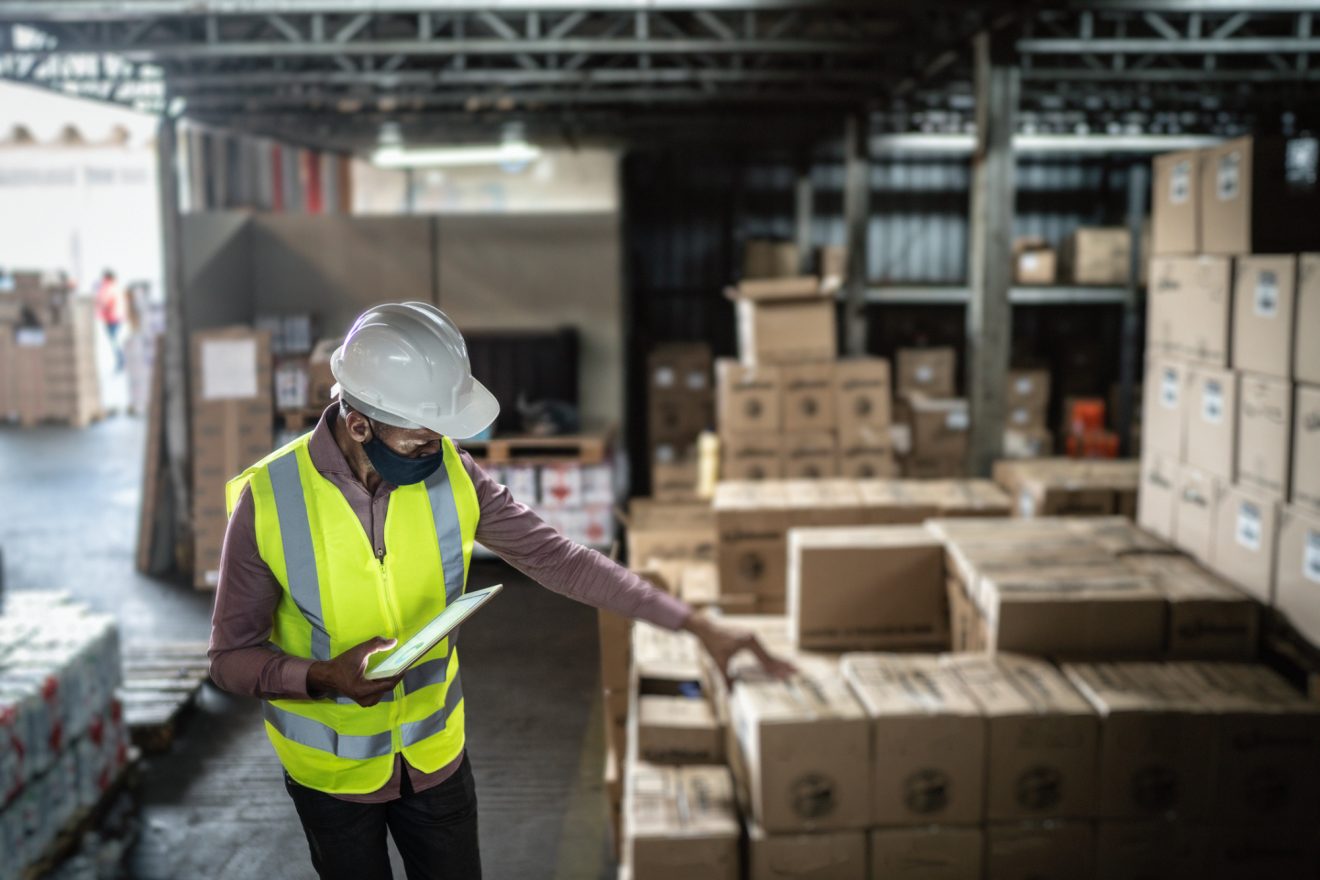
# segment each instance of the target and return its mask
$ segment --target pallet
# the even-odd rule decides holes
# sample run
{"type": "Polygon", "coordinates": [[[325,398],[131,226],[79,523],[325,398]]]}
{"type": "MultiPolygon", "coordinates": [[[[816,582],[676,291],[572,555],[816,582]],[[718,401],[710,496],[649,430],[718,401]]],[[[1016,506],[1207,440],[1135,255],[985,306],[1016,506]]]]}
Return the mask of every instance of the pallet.
{"type": "Polygon", "coordinates": [[[128,760],[94,805],[78,812],[58,834],[42,855],[24,869],[21,875],[22,880],[36,880],[49,874],[76,852],[84,836],[101,825],[110,809],[123,791],[136,785],[140,775],[141,753],[134,748],[129,750],[128,760]]]}
{"type": "Polygon", "coordinates": [[[16,426],[25,429],[35,428],[45,426],[68,427],[82,429],[105,419],[107,415],[106,411],[99,408],[93,411],[82,413],[72,417],[65,417],[45,415],[40,418],[26,418],[20,417],[13,421],[16,426]]]}
{"type": "Polygon", "coordinates": [[[195,702],[202,687],[209,679],[209,663],[206,644],[199,642],[150,644],[126,647],[123,661],[125,680],[118,693],[134,745],[150,755],[165,752],[171,748],[182,721],[195,702]]]}
{"type": "Polygon", "coordinates": [[[464,440],[458,445],[477,459],[494,464],[517,463],[526,463],[530,464],[572,461],[583,464],[597,464],[605,461],[615,432],[611,430],[586,434],[542,437],[538,436],[517,436],[492,438],[488,440],[464,440]]]}

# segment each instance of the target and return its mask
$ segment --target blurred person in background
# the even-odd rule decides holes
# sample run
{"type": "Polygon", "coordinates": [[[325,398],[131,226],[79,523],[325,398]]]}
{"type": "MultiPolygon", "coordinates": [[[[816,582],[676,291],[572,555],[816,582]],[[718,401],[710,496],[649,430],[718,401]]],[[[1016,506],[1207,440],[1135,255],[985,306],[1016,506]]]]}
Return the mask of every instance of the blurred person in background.
{"type": "Polygon", "coordinates": [[[118,337],[120,328],[123,321],[125,307],[123,290],[118,283],[114,271],[110,269],[105,269],[96,291],[96,305],[98,318],[104,325],[115,356],[115,371],[122,372],[124,365],[123,349],[118,337]]]}

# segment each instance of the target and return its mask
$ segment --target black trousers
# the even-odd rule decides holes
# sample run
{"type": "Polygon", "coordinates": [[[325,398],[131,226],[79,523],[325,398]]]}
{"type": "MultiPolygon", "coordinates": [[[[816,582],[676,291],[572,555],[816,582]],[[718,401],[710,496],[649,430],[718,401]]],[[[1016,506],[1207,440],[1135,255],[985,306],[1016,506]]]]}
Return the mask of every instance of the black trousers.
{"type": "Polygon", "coordinates": [[[300,785],[285,773],[285,783],[306,834],[314,868],[323,880],[392,880],[386,841],[387,828],[401,854],[408,880],[477,880],[481,877],[476,792],[469,761],[466,755],[457,770],[445,782],[421,792],[413,792],[404,773],[402,798],[381,804],[352,803],[300,785]]]}

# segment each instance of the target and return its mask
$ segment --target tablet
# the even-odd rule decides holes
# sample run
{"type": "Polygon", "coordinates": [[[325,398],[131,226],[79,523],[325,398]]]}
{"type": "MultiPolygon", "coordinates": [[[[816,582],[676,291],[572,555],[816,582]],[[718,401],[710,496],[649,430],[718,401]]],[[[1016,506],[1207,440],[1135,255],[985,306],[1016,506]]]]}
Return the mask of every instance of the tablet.
{"type": "Polygon", "coordinates": [[[364,676],[367,680],[377,680],[390,678],[402,673],[482,606],[503,589],[501,584],[477,591],[464,593],[413,636],[391,653],[373,669],[368,670],[364,676]]]}

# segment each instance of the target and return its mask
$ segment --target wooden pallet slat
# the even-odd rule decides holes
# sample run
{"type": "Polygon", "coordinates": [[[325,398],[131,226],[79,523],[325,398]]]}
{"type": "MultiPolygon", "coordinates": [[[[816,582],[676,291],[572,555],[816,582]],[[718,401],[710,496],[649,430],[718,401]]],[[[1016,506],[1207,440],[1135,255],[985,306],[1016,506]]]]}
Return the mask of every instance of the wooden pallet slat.
{"type": "Polygon", "coordinates": [[[164,752],[171,747],[181,720],[194,704],[202,687],[209,679],[209,661],[206,656],[207,644],[199,642],[127,645],[123,658],[124,680],[117,692],[125,711],[125,718],[136,746],[149,753],[164,752]]]}

